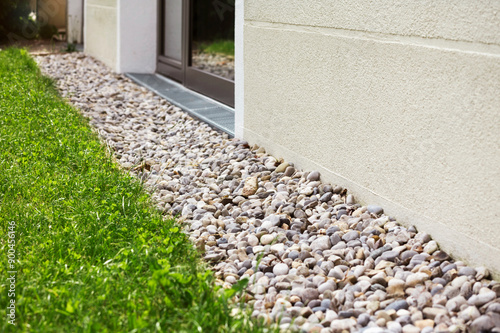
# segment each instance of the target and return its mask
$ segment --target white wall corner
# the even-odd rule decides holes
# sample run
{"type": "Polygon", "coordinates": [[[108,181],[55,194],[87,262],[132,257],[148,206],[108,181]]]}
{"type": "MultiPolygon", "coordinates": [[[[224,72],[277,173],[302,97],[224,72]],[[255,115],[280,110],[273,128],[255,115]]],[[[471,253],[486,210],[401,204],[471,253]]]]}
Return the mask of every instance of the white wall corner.
{"type": "Polygon", "coordinates": [[[121,31],[121,26],[122,28],[121,22],[122,12],[121,14],[122,7],[122,3],[125,2],[121,0],[117,0],[116,17],[116,60],[115,67],[114,71],[118,73],[122,73],[122,71],[120,71],[121,65],[122,55],[121,48],[122,50],[121,31]]]}
{"type": "Polygon", "coordinates": [[[82,35],[83,21],[82,23],[83,15],[83,9],[81,0],[68,0],[67,3],[67,39],[69,43],[75,42],[81,45],[82,41],[82,35]]]}
{"type": "Polygon", "coordinates": [[[235,3],[235,137],[239,138],[243,138],[244,130],[244,56],[244,45],[243,41],[244,35],[244,0],[236,0],[235,3]]]}
{"type": "Polygon", "coordinates": [[[86,10],[87,6],[87,0],[84,0],[83,3],[82,13],[83,17],[83,49],[84,53],[88,53],[87,49],[86,48],[87,42],[86,42],[88,34],[87,14],[86,10]]]}
{"type": "Polygon", "coordinates": [[[117,72],[122,73],[126,72],[143,73],[154,73],[156,69],[157,43],[157,1],[125,0],[118,0],[118,26],[117,33],[118,43],[117,72]]]}

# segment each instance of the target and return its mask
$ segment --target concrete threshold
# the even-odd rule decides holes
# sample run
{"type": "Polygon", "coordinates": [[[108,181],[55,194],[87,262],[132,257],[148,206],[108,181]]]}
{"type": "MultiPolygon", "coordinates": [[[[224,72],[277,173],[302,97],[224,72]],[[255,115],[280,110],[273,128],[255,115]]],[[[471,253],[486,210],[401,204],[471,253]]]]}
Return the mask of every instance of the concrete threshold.
{"type": "Polygon", "coordinates": [[[228,133],[232,137],[234,137],[235,110],[227,106],[198,93],[188,89],[180,84],[157,74],[149,74],[125,73],[126,76],[135,82],[162,97],[174,105],[179,107],[193,116],[224,132],[228,133]]]}

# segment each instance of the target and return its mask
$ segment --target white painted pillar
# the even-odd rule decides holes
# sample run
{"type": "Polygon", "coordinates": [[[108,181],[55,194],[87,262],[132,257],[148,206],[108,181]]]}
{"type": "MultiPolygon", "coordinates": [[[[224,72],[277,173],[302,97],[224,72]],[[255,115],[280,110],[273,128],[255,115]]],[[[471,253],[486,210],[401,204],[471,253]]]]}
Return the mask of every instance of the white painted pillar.
{"type": "Polygon", "coordinates": [[[83,23],[83,5],[82,0],[67,0],[67,39],[68,43],[72,43],[77,42],[75,43],[81,44],[83,40],[82,41],[83,23]]]}
{"type": "Polygon", "coordinates": [[[243,138],[244,130],[244,57],[243,59],[244,51],[244,45],[243,41],[244,35],[244,0],[236,0],[235,3],[235,137],[239,138],[243,138]]]}
{"type": "Polygon", "coordinates": [[[117,33],[118,47],[117,72],[150,73],[154,73],[156,69],[157,49],[157,1],[129,0],[119,0],[117,18],[118,22],[117,33]]]}

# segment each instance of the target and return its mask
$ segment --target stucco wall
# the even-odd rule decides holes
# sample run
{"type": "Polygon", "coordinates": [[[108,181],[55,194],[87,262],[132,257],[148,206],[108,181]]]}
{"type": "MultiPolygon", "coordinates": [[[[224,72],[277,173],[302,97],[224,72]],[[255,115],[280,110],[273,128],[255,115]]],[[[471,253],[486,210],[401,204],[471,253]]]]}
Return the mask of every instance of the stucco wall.
{"type": "Polygon", "coordinates": [[[119,45],[118,58],[119,56],[117,72],[123,72],[146,73],[154,73],[156,69],[157,47],[157,1],[131,0],[119,0],[119,28],[118,35],[119,45]]]}
{"type": "Polygon", "coordinates": [[[432,235],[444,249],[475,266],[485,265],[500,274],[500,120],[500,1],[417,1],[377,1],[354,3],[350,1],[249,0],[244,2],[244,110],[243,135],[249,142],[263,144],[268,151],[303,168],[321,170],[323,180],[345,186],[362,202],[382,205],[388,213],[404,224],[413,224],[432,235]]]}
{"type": "Polygon", "coordinates": [[[85,9],[84,40],[84,51],[102,61],[109,66],[116,72],[153,73],[156,68],[157,42],[157,1],[127,0],[86,0],[85,9]]]}
{"type": "Polygon", "coordinates": [[[118,0],[85,0],[84,25],[84,52],[91,55],[100,60],[115,70],[117,67],[117,51],[118,47],[117,30],[118,0]]]}

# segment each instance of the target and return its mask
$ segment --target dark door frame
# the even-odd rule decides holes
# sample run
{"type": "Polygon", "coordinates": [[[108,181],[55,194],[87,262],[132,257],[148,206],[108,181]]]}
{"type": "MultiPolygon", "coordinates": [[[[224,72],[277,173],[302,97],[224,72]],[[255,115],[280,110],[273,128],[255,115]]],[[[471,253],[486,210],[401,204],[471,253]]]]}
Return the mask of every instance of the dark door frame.
{"type": "Polygon", "coordinates": [[[234,81],[206,72],[191,66],[192,21],[193,17],[191,8],[193,7],[193,0],[182,0],[182,26],[181,31],[182,35],[182,39],[181,61],[170,58],[162,54],[164,47],[164,6],[165,0],[158,0],[158,31],[157,64],[157,72],[161,74],[169,77],[179,82],[188,88],[219,101],[234,108],[234,81]]]}
{"type": "Polygon", "coordinates": [[[157,20],[158,24],[157,25],[158,36],[157,41],[157,72],[161,74],[169,77],[183,84],[185,81],[185,60],[187,56],[186,51],[187,41],[184,37],[186,33],[187,26],[185,18],[185,13],[189,12],[187,6],[187,0],[182,0],[182,23],[181,32],[182,36],[181,41],[182,41],[181,52],[181,60],[173,59],[162,54],[164,49],[165,34],[164,23],[164,7],[165,0],[157,0],[157,14],[158,12],[157,20]]]}

